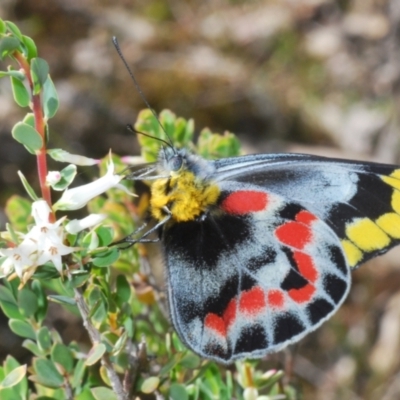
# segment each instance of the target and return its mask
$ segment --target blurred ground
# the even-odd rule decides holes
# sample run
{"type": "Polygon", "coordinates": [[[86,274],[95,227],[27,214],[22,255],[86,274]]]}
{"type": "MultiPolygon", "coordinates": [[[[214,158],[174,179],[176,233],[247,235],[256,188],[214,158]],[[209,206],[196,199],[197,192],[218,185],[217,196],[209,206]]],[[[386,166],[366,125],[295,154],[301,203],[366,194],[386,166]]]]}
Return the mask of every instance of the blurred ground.
{"type": "MultiPolygon", "coordinates": [[[[229,130],[239,135],[247,152],[295,151],[400,164],[400,124],[398,120],[400,72],[400,2],[396,0],[262,0],[258,1],[220,0],[198,2],[186,0],[1,0],[0,17],[16,22],[24,33],[35,39],[42,57],[48,61],[61,101],[61,109],[51,124],[51,146],[94,157],[104,156],[111,147],[118,154],[138,154],[137,141],[124,128],[127,123],[132,123],[144,105],[111,43],[111,36],[117,36],[124,54],[152,107],[157,110],[168,108],[185,118],[194,117],[198,129],[208,125],[213,131],[229,130]]],[[[400,250],[394,251],[369,263],[355,273],[353,288],[346,303],[334,317],[320,329],[306,338],[294,349],[292,378],[305,399],[347,399],[388,400],[400,398],[400,250]]],[[[13,104],[8,80],[0,80],[0,199],[2,206],[10,193],[22,190],[16,172],[20,168],[32,182],[35,178],[35,160],[19,145],[10,138],[11,127],[20,117],[20,111],[13,104]]],[[[0,341],[9,349],[19,345],[0,330],[0,341]]],[[[282,367],[283,355],[272,356],[269,367],[282,367]]],[[[68,325],[58,314],[53,323],[68,325]]]]}

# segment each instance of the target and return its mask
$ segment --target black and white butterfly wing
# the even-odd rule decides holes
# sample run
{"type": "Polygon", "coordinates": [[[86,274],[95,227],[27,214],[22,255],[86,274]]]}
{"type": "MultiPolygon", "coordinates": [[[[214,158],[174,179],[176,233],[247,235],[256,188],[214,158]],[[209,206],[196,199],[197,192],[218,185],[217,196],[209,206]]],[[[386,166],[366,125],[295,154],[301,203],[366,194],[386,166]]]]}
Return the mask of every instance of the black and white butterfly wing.
{"type": "Polygon", "coordinates": [[[367,164],[299,155],[252,156],[214,161],[216,171],[212,181],[221,190],[217,202],[201,217],[188,221],[171,224],[164,228],[163,235],[169,284],[169,299],[173,323],[182,340],[198,354],[226,363],[245,357],[259,357],[278,350],[298,340],[317,327],[334,313],[346,296],[350,285],[350,269],[397,244],[400,237],[400,185],[400,172],[395,167],[377,164],[367,164]]]}

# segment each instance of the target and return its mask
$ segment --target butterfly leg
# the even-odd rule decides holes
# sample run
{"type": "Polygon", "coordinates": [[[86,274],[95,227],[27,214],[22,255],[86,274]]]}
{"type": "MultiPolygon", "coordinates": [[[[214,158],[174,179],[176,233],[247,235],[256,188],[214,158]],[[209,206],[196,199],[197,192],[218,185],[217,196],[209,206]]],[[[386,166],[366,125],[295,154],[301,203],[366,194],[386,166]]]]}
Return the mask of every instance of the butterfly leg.
{"type": "Polygon", "coordinates": [[[112,245],[127,244],[124,249],[132,246],[137,243],[152,243],[159,242],[160,238],[154,239],[147,239],[147,235],[148,236],[159,229],[159,228],[165,224],[171,219],[172,215],[171,211],[167,207],[163,207],[163,209],[167,215],[165,218],[160,221],[141,236],[139,238],[135,238],[147,225],[146,223],[144,224],[126,237],[116,242],[112,243],[112,245]]]}

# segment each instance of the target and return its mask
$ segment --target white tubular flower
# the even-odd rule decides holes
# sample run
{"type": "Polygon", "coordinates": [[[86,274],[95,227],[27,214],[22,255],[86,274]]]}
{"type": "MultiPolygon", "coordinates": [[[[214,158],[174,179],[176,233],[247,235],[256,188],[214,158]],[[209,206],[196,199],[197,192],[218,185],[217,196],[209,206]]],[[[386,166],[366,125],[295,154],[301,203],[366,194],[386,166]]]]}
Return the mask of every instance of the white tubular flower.
{"type": "Polygon", "coordinates": [[[83,207],[92,199],[112,188],[118,188],[133,196],[126,187],[119,183],[125,176],[114,174],[114,165],[111,158],[107,168],[107,171],[105,175],[95,181],[85,185],[66,190],[58,201],[54,206],[54,210],[76,210],[83,207]]]}
{"type": "Polygon", "coordinates": [[[38,200],[33,203],[32,206],[31,210],[31,214],[35,221],[35,225],[50,225],[49,220],[49,216],[51,212],[51,210],[48,204],[45,200],[38,200]]]}
{"type": "Polygon", "coordinates": [[[79,220],[75,219],[70,221],[65,227],[65,229],[68,233],[73,234],[77,233],[85,229],[89,228],[98,224],[102,222],[107,216],[104,214],[90,214],[90,215],[84,218],[79,220]]]}

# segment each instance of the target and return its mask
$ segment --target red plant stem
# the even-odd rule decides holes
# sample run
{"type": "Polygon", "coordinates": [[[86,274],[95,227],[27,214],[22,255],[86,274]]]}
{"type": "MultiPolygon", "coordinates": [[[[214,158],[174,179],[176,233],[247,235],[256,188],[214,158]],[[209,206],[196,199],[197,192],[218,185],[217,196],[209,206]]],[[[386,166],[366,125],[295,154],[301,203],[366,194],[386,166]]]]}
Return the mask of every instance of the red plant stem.
{"type": "MultiPolygon", "coordinates": [[[[29,64],[25,57],[20,52],[15,52],[13,55],[25,73],[32,95],[32,101],[31,108],[34,114],[35,128],[37,132],[41,135],[43,143],[42,148],[36,152],[37,160],[37,166],[40,186],[43,199],[51,206],[52,204],[50,187],[46,183],[46,177],[48,173],[46,151],[46,125],[43,114],[41,102],[41,93],[34,94],[34,86],[29,64]]],[[[55,222],[55,214],[52,212],[49,217],[50,222],[55,222]]]]}

